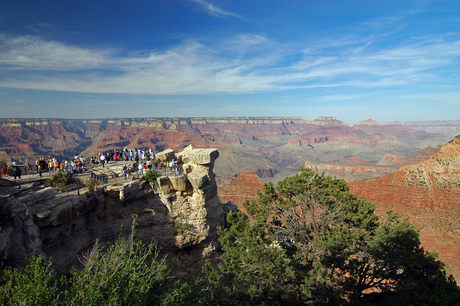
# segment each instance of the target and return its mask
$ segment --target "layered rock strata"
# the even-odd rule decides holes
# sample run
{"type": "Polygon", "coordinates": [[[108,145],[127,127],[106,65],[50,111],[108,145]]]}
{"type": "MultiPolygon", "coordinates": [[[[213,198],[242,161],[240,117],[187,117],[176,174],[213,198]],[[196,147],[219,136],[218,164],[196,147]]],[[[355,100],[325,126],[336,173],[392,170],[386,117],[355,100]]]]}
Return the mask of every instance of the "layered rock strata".
{"type": "Polygon", "coordinates": [[[246,201],[256,201],[258,197],[257,191],[263,192],[264,185],[259,177],[252,171],[248,171],[239,175],[229,184],[225,186],[218,188],[218,194],[220,199],[222,203],[232,204],[237,206],[238,210],[245,212],[243,204],[246,201]]]}
{"type": "MultiPolygon", "coordinates": [[[[5,159],[10,165],[12,160],[22,163],[28,159],[33,165],[35,158],[52,155],[60,160],[81,154],[86,158],[115,149],[128,148],[150,148],[156,152],[168,149],[178,150],[192,143],[197,148],[217,148],[221,154],[215,165],[214,171],[218,176],[219,186],[230,183],[235,176],[251,169],[266,180],[275,181],[294,174],[307,161],[333,163],[338,160],[342,161],[351,156],[355,156],[375,165],[387,154],[407,157],[411,152],[430,146],[435,147],[450,140],[441,135],[428,133],[411,129],[400,124],[387,125],[371,120],[356,125],[352,127],[333,117],[320,117],[314,120],[305,120],[299,117],[231,117],[227,118],[162,118],[100,119],[0,119],[0,159],[5,159]]],[[[356,171],[353,176],[370,177],[356,171]]],[[[385,171],[374,171],[374,175],[383,175],[385,171]]]]}

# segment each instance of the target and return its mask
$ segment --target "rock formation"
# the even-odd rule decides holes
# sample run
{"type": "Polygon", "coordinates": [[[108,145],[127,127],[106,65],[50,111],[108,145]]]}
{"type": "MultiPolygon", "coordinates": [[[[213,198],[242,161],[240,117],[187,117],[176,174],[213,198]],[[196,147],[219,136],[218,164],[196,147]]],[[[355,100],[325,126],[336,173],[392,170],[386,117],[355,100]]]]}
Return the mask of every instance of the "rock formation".
{"type": "Polygon", "coordinates": [[[452,138],[460,134],[460,120],[446,120],[444,121],[415,121],[397,122],[400,124],[415,130],[424,131],[431,133],[438,133],[446,135],[448,137],[452,138]]]}
{"type": "Polygon", "coordinates": [[[318,173],[322,173],[344,179],[348,182],[361,181],[380,177],[391,174],[398,170],[402,165],[410,165],[419,163],[440,150],[441,146],[434,148],[429,147],[423,150],[418,150],[411,153],[408,157],[392,154],[385,154],[381,160],[377,163],[370,163],[362,159],[355,156],[352,156],[343,161],[330,162],[326,161],[318,161],[312,160],[305,162],[305,166],[313,170],[318,173]]]}
{"type": "Polygon", "coordinates": [[[239,175],[229,184],[225,186],[218,188],[218,192],[219,198],[222,203],[232,204],[237,206],[238,210],[245,212],[243,205],[244,201],[248,200],[249,201],[257,200],[258,197],[257,192],[258,190],[262,192],[264,185],[259,177],[252,171],[248,171],[239,175]]]}
{"type": "Polygon", "coordinates": [[[393,167],[374,165],[363,160],[357,157],[353,157],[353,156],[342,162],[333,163],[327,162],[321,162],[309,161],[305,163],[305,166],[309,168],[318,173],[322,173],[344,179],[349,182],[352,181],[365,180],[367,179],[379,177],[393,173],[396,169],[393,167]]]}
{"type": "MultiPolygon", "coordinates": [[[[209,238],[211,231],[215,234],[216,226],[225,224],[225,217],[226,213],[221,204],[217,195],[217,187],[215,177],[213,170],[214,163],[220,153],[215,149],[195,149],[190,145],[181,152],[173,155],[174,151],[170,150],[158,153],[157,156],[165,156],[168,162],[173,160],[177,161],[182,169],[183,174],[178,174],[174,173],[158,177],[157,182],[160,198],[163,203],[167,208],[176,229],[175,244],[179,249],[199,244],[209,238]]],[[[214,237],[214,243],[217,243],[217,237],[214,237]]]]}
{"type": "MultiPolygon", "coordinates": [[[[72,184],[63,189],[43,187],[43,180],[38,180],[38,176],[27,183],[19,184],[5,180],[0,180],[8,186],[0,186],[1,194],[0,246],[3,259],[10,258],[19,263],[29,254],[43,253],[52,258],[55,267],[59,273],[67,273],[71,266],[79,266],[78,257],[92,246],[96,238],[106,245],[129,233],[133,213],[138,215],[136,237],[148,243],[155,240],[162,251],[178,268],[186,268],[203,259],[212,255],[218,245],[216,226],[225,225],[227,208],[219,202],[213,165],[220,152],[214,149],[199,150],[188,147],[183,152],[175,153],[162,152],[167,159],[174,159],[179,162],[184,170],[183,174],[177,175],[168,171],[161,172],[156,185],[150,184],[143,179],[110,181],[106,184],[100,183],[93,192],[78,183],[72,184]]],[[[122,165],[114,165],[112,171],[117,174],[122,165]]]]}

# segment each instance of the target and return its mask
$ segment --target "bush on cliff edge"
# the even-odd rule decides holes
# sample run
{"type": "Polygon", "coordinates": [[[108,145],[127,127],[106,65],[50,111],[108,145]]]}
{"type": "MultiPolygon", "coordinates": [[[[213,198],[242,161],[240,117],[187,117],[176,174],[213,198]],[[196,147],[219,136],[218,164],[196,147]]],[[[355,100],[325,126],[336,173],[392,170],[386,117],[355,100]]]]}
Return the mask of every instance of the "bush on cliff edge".
{"type": "Polygon", "coordinates": [[[45,183],[44,186],[47,187],[61,188],[67,186],[71,182],[68,176],[63,172],[56,172],[58,173],[52,175],[45,183]]]}

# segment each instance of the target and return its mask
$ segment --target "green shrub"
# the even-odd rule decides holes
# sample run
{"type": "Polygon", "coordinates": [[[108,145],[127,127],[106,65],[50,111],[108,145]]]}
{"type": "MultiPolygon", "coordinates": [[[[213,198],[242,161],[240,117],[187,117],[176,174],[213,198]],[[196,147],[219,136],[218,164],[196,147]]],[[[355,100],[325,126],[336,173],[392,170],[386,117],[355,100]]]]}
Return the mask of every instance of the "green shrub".
{"type": "Polygon", "coordinates": [[[7,268],[1,272],[0,285],[0,305],[58,305],[57,286],[54,273],[51,268],[51,262],[44,264],[42,256],[28,258],[26,266],[22,269],[12,268],[7,268]]]}
{"type": "Polygon", "coordinates": [[[71,183],[70,179],[66,176],[66,174],[62,172],[58,172],[50,177],[45,183],[44,186],[47,187],[56,187],[54,188],[64,187],[71,183]]]}
{"type": "Polygon", "coordinates": [[[90,178],[85,181],[84,185],[87,186],[89,192],[93,192],[95,189],[95,187],[97,183],[95,179],[91,178],[90,178]]]}
{"type": "Polygon", "coordinates": [[[158,256],[159,252],[155,244],[145,245],[141,242],[134,242],[135,227],[137,224],[134,219],[132,223],[131,234],[128,239],[119,238],[115,243],[104,250],[97,241],[92,250],[83,257],[84,268],[80,271],[73,269],[69,278],[64,278],[66,284],[72,286],[65,293],[64,305],[137,305],[158,304],[162,291],[166,290],[165,284],[168,277],[168,270],[164,260],[159,260],[158,256]]]}
{"type": "Polygon", "coordinates": [[[150,170],[146,172],[144,179],[148,182],[149,182],[154,186],[156,186],[157,182],[157,178],[158,176],[156,171],[150,170]]]}
{"type": "Polygon", "coordinates": [[[192,230],[192,225],[188,223],[180,223],[182,222],[175,221],[174,223],[175,235],[182,235],[184,236],[190,234],[192,230]]]}

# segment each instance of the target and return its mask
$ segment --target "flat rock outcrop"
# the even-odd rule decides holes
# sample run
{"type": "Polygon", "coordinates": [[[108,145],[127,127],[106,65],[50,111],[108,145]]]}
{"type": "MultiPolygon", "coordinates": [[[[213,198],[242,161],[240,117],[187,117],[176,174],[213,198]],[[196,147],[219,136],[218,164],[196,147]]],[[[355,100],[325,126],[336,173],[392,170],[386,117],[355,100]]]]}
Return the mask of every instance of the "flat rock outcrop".
{"type": "Polygon", "coordinates": [[[425,149],[412,152],[408,157],[392,154],[385,154],[379,162],[375,163],[368,162],[358,157],[354,156],[349,157],[345,161],[337,162],[318,161],[312,160],[305,162],[305,166],[313,170],[318,173],[324,173],[328,175],[336,176],[338,178],[344,179],[348,182],[364,181],[369,179],[376,178],[392,174],[402,166],[416,164],[423,161],[440,150],[441,146],[435,148],[429,147],[425,149]]]}

